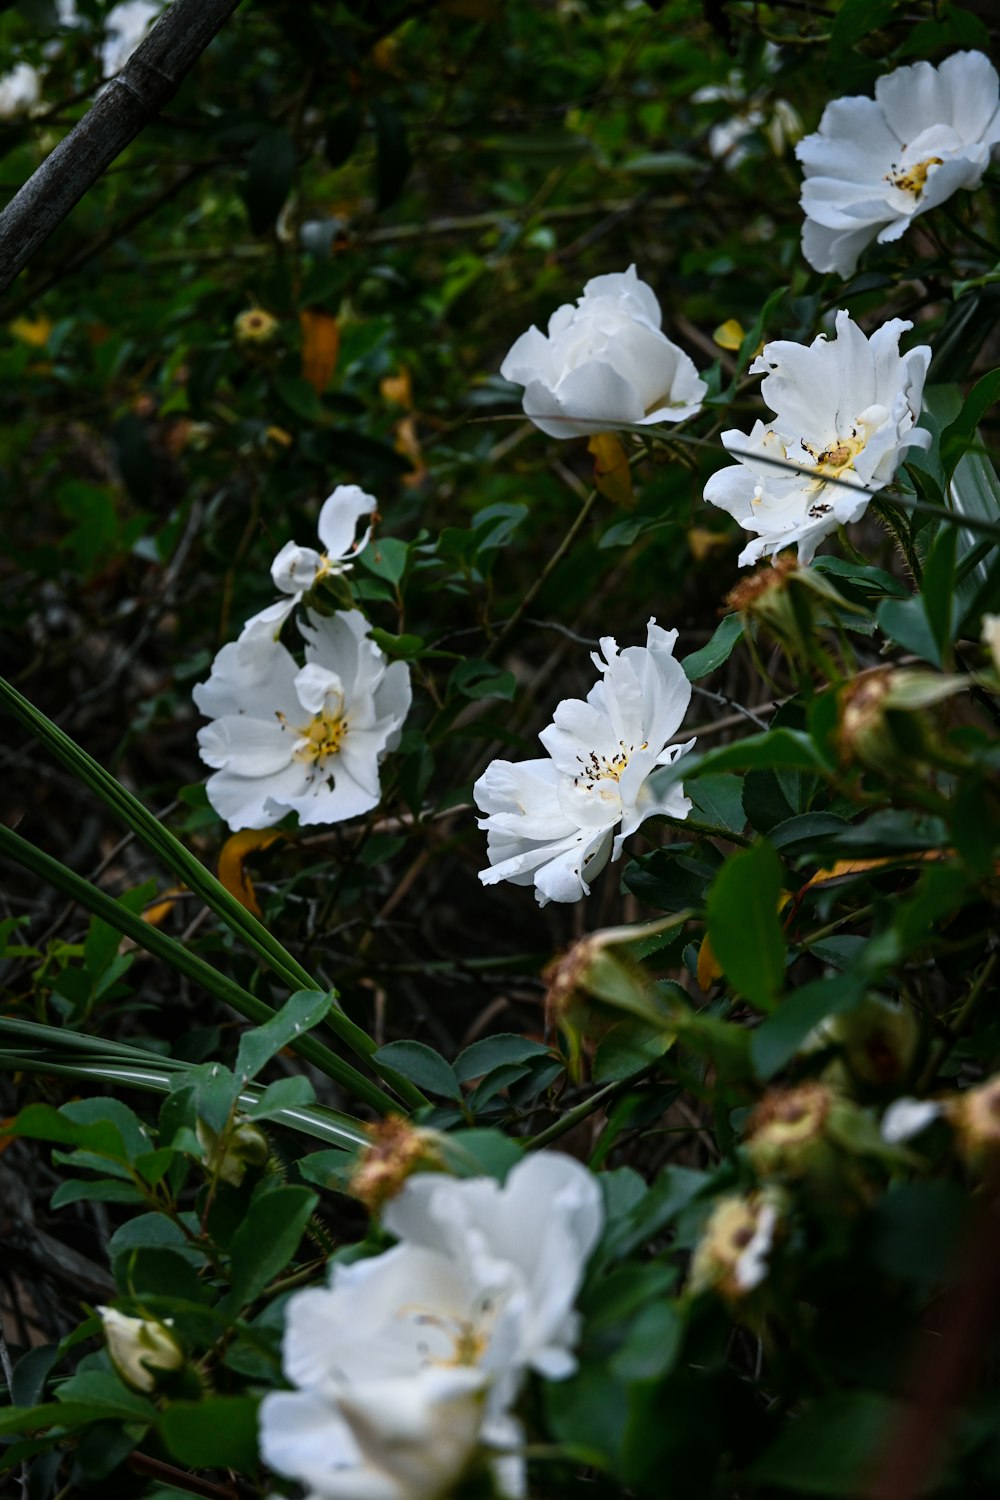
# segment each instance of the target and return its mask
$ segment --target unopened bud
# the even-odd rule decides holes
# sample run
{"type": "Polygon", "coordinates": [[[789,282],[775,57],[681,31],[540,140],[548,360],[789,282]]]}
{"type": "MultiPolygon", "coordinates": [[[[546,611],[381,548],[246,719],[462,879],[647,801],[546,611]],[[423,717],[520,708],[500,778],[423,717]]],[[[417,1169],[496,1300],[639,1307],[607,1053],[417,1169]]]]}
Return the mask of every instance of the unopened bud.
{"type": "Polygon", "coordinates": [[[442,1170],[444,1163],[437,1132],[414,1126],[401,1115],[390,1115],[365,1128],[372,1143],[363,1149],[346,1190],[373,1214],[377,1214],[388,1200],[396,1195],[408,1177],[418,1170],[442,1170]]]}
{"type": "Polygon", "coordinates": [[[922,763],[941,761],[941,748],[926,710],[968,686],[965,679],[927,671],[879,667],[860,674],[842,688],[839,694],[839,724],[837,736],[843,763],[855,762],[867,768],[897,778],[908,762],[914,771],[923,771],[922,763]]]}
{"type": "Polygon", "coordinates": [[[204,1163],[209,1174],[233,1186],[239,1186],[249,1167],[261,1167],[267,1161],[269,1150],[267,1139],[262,1130],[250,1121],[241,1121],[220,1136],[200,1118],[196,1124],[196,1135],[204,1153],[204,1163]]]}
{"type": "Polygon", "coordinates": [[[769,1267],[769,1259],[780,1224],[784,1201],[782,1195],[771,1188],[746,1195],[728,1195],[718,1200],[709,1218],[691,1261],[688,1288],[693,1295],[711,1289],[729,1301],[737,1302],[746,1297],[764,1281],[769,1267]]]}
{"type": "Polygon", "coordinates": [[[576,943],[571,949],[555,958],[542,973],[548,987],[545,1004],[547,1025],[558,1027],[569,1044],[571,1072],[578,1077],[580,1054],[584,1040],[595,1041],[626,1015],[657,1029],[671,1030],[675,1018],[650,977],[628,950],[628,945],[649,938],[676,924],[674,916],[640,926],[623,926],[601,930],[576,943]]]}
{"type": "Polygon", "coordinates": [[[96,1309],[101,1318],[110,1358],[121,1379],[134,1390],[151,1394],[162,1376],[178,1371],[185,1365],[185,1356],[179,1343],[170,1330],[170,1320],[163,1322],[124,1315],[112,1307],[100,1306],[96,1309]]]}
{"type": "Polygon", "coordinates": [[[857,1080],[878,1087],[885,1087],[898,1082],[910,1073],[920,1039],[920,1027],[912,1010],[907,1004],[898,1004],[877,996],[870,996],[860,1006],[848,1012],[828,1017],[814,1035],[817,1042],[838,1045],[849,1073],[857,1080]]]}

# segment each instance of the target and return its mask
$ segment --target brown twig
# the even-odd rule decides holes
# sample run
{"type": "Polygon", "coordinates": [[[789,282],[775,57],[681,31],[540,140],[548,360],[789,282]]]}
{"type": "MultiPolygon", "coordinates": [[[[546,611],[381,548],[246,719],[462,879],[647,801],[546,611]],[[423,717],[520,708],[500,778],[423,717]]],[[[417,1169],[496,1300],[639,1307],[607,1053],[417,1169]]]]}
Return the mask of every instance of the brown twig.
{"type": "Polygon", "coordinates": [[[0,214],[0,293],[10,284],[124,148],[141,133],[176,92],[187,73],[237,6],[240,0],[175,0],[87,113],[51,153],[0,214]]]}

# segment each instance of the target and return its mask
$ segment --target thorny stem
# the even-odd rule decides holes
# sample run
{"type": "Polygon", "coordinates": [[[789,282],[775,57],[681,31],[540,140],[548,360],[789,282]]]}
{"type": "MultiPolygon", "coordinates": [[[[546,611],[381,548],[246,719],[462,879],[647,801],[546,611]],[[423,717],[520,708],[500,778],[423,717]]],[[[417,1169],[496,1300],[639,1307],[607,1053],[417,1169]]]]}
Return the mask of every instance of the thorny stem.
{"type": "Polygon", "coordinates": [[[988,984],[997,966],[998,954],[995,950],[990,955],[973,984],[955,1020],[933,1053],[919,1081],[917,1092],[922,1094],[931,1087],[948,1055],[967,1027],[987,989],[988,984]]]}

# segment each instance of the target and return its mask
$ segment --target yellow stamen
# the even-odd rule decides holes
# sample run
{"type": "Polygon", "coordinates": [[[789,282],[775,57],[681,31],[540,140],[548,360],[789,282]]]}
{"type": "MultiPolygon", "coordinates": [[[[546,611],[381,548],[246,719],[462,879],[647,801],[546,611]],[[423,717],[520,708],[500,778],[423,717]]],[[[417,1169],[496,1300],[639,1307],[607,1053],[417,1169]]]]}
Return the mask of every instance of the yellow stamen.
{"type": "Polygon", "coordinates": [[[294,750],[294,759],[307,762],[320,762],[339,751],[347,732],[347,721],[339,715],[318,714],[307,724],[296,729],[301,741],[294,750]]]}
{"type": "Polygon", "coordinates": [[[884,177],[891,185],[903,191],[911,193],[918,200],[925,189],[930,166],[942,164],[943,159],[933,155],[903,171],[895,167],[884,177]]]}

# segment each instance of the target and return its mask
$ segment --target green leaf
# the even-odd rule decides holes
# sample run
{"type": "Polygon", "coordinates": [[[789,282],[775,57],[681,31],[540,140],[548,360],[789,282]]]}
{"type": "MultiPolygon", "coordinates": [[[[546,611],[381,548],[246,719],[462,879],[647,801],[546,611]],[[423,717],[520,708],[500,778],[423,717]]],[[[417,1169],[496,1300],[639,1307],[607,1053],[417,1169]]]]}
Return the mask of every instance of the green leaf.
{"type": "Polygon", "coordinates": [[[938,533],[927,559],[922,583],[921,596],[927,621],[936,646],[939,661],[943,661],[949,653],[953,638],[955,619],[955,573],[956,551],[959,538],[958,528],[952,525],[943,525],[938,533]]]}
{"type": "Polygon", "coordinates": [[[314,387],[298,373],[288,369],[275,371],[272,378],[275,391],[286,407],[303,421],[310,424],[316,424],[324,421],[325,411],[322,400],[314,387]]]}
{"type": "Polygon", "coordinates": [[[750,1050],[757,1076],[762,1081],[767,1081],[793,1057],[809,1033],[828,1016],[849,1011],[862,1002],[865,985],[855,976],[841,974],[832,978],[819,980],[804,986],[790,994],[770,1016],[752,1032],[750,1050]]]}
{"type": "Polygon", "coordinates": [[[696,820],[737,833],[742,832],[747,820],[742,801],[743,783],[740,777],[731,773],[718,773],[699,778],[692,786],[691,794],[696,820]]]}
{"type": "Polygon", "coordinates": [[[926,613],[923,600],[919,596],[904,600],[884,600],[877,610],[876,618],[879,628],[892,640],[907,650],[938,667],[942,667],[941,652],[926,613]]]}
{"type": "Polygon", "coordinates": [[[232,1266],[230,1292],[224,1303],[232,1317],[255,1299],[273,1278],[286,1268],[296,1251],[309,1218],[318,1203],[316,1195],[305,1187],[283,1185],[262,1194],[258,1191],[232,1239],[230,1250],[232,1266]]]}
{"type": "Polygon", "coordinates": [[[609,1362],[609,1368],[617,1379],[627,1382],[657,1379],[666,1374],[673,1366],[680,1351],[683,1334],[683,1324],[675,1306],[667,1300],[658,1300],[642,1309],[631,1326],[625,1341],[609,1362]]]}
{"type": "Polygon", "coordinates": [[[830,49],[834,56],[845,52],[889,21],[895,9],[896,0],[844,0],[836,16],[830,31],[830,49]]]}
{"type": "Polygon", "coordinates": [[[115,1262],[116,1283],[122,1295],[131,1296],[141,1303],[148,1297],[161,1297],[198,1305],[206,1305],[216,1299],[212,1288],[200,1278],[195,1265],[177,1249],[165,1247],[138,1246],[120,1253],[115,1262]]]}
{"type": "Polygon", "coordinates": [[[615,1024],[602,1038],[596,1049],[592,1066],[593,1082],[602,1083],[623,1080],[645,1070],[667,1051],[672,1041],[670,1034],[661,1027],[653,1027],[635,1020],[625,1020],[615,1024]]]}
{"type": "Polygon", "coordinates": [[[0,1435],[53,1428],[71,1429],[110,1418],[133,1422],[140,1420],[149,1423],[155,1419],[156,1409],[149,1403],[144,1401],[141,1414],[132,1404],[122,1405],[69,1400],[42,1404],[32,1407],[10,1407],[0,1410],[0,1435]]]}
{"type": "Polygon", "coordinates": [[[75,1180],[62,1183],[53,1193],[49,1204],[53,1211],[66,1205],[81,1201],[127,1203],[140,1203],[144,1201],[142,1193],[131,1183],[115,1179],[103,1179],[94,1181],[75,1180]]]}
{"type": "Polygon", "coordinates": [[[356,1160],[354,1154],[344,1150],[335,1148],[311,1153],[299,1159],[295,1166],[304,1180],[324,1189],[342,1190],[346,1176],[353,1170],[356,1160]]]}
{"type": "Polygon", "coordinates": [[[856,1391],[828,1396],[812,1404],[797,1421],[787,1426],[775,1443],[751,1466],[750,1477],[758,1484],[768,1484],[805,1494],[835,1497],[840,1500],[863,1492],[874,1463],[896,1423],[900,1403],[875,1391],[856,1391]]]}
{"type": "Polygon", "coordinates": [[[483,1076],[503,1064],[518,1063],[535,1057],[552,1055],[551,1049],[526,1037],[511,1033],[503,1033],[477,1041],[460,1053],[454,1065],[454,1073],[459,1082],[464,1083],[483,1076]]]}
{"type": "Polygon", "coordinates": [[[257,1468],[257,1398],[250,1396],[209,1396],[199,1402],[173,1402],[165,1412],[159,1424],[161,1436],[174,1459],[190,1468],[231,1468],[244,1475],[253,1475],[257,1468]]]}
{"type": "Polygon", "coordinates": [[[308,1032],[325,1018],[334,1002],[334,993],[315,990],[300,990],[291,996],[271,1020],[242,1036],[237,1054],[236,1073],[242,1085],[255,1078],[273,1057],[292,1042],[308,1032]]]}
{"type": "Polygon", "coordinates": [[[960,415],[942,431],[940,439],[940,456],[946,479],[950,479],[961,457],[976,440],[976,430],[988,411],[1000,398],[1000,368],[985,374],[976,382],[964,403],[960,415]]]}
{"type": "Polygon", "coordinates": [[[376,137],[376,200],[379,211],[389,206],[400,196],[409,173],[412,161],[407,142],[405,126],[397,110],[382,100],[376,100],[372,106],[376,137]]]}
{"type": "Polygon", "coordinates": [[[106,1120],[95,1123],[76,1123],[49,1105],[34,1104],[26,1107],[0,1133],[0,1137],[6,1134],[76,1146],[122,1161],[129,1158],[118,1127],[106,1120]]]}
{"type": "Polygon", "coordinates": [[[474,700],[489,698],[513,699],[516,689],[516,679],[512,673],[501,669],[491,662],[469,659],[458,664],[451,675],[448,687],[448,696],[458,693],[467,698],[474,700]]]}
{"type": "Polygon", "coordinates": [[[360,555],[359,561],[368,571],[394,585],[398,585],[405,573],[409,556],[409,545],[401,540],[389,537],[380,538],[368,545],[360,555]]]}
{"type": "Polygon", "coordinates": [[[256,234],[262,234],[274,224],[288,196],[296,163],[296,148],[288,133],[278,129],[267,129],[260,135],[250,154],[243,191],[252,230],[256,234]]]}
{"type": "Polygon", "coordinates": [[[243,1112],[250,1120],[265,1120],[279,1118],[284,1111],[312,1104],[315,1099],[315,1090],[307,1078],[298,1075],[281,1079],[269,1084],[259,1098],[244,1108],[243,1112]]]}
{"type": "Polygon", "coordinates": [[[410,1080],[423,1090],[434,1095],[458,1099],[463,1097],[455,1070],[435,1050],[423,1043],[415,1041],[396,1041],[383,1046],[375,1055],[373,1061],[386,1065],[410,1080]]]}
{"type": "Polygon", "coordinates": [[[717,627],[710,641],[704,646],[682,659],[681,664],[689,681],[696,681],[708,675],[727,661],[733,649],[743,633],[743,618],[738,612],[725,616],[717,627]]]}
{"type": "Polygon", "coordinates": [[[470,1128],[451,1131],[443,1137],[440,1144],[450,1169],[460,1176],[483,1175],[494,1178],[502,1183],[511,1169],[524,1155],[523,1145],[498,1130],[483,1128],[470,1128]]]}
{"type": "Polygon", "coordinates": [[[783,987],[785,967],[785,943],[778,915],[778,902],[783,889],[783,867],[771,845],[761,842],[728,858],[709,892],[707,907],[707,932],[714,954],[731,986],[759,1009],[772,1009],[783,987]]]}

